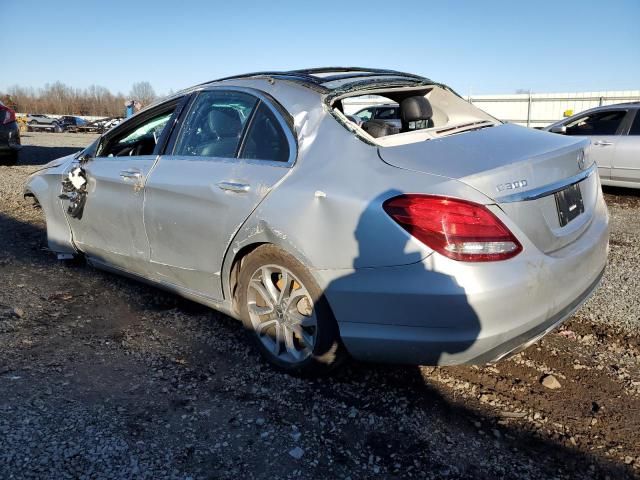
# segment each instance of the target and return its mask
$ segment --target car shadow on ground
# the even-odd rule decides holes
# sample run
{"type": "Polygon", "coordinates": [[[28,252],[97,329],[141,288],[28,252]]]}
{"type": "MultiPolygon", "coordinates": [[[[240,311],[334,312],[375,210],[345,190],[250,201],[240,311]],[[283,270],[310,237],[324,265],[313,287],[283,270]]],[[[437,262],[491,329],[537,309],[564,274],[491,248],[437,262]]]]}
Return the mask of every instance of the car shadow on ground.
{"type": "MultiPolygon", "coordinates": [[[[380,365],[352,362],[332,377],[313,380],[291,379],[273,371],[256,356],[234,351],[217,351],[201,344],[184,355],[184,361],[196,369],[205,369],[208,361],[225,362],[221,369],[236,376],[256,368],[255,362],[261,362],[260,369],[266,373],[253,379],[256,388],[283,389],[281,383],[293,382],[297,391],[293,403],[284,408],[275,401],[270,407],[282,424],[300,424],[309,406],[306,399],[336,407],[327,407],[330,416],[336,419],[343,418],[352,407],[364,415],[371,414],[395,427],[364,430],[354,423],[352,435],[391,469],[394,464],[415,465],[416,458],[421,460],[421,470],[445,473],[450,465],[465,463],[456,456],[457,443],[493,449],[485,453],[488,458],[500,454],[506,463],[501,467],[507,478],[518,477],[518,469],[534,464],[537,478],[553,478],[562,474],[577,478],[635,478],[630,468],[564,445],[554,439],[510,425],[498,425],[499,417],[490,415],[443,391],[429,381],[428,372],[417,367],[380,365]],[[411,422],[415,418],[426,420],[425,425],[403,425],[403,421],[411,422]],[[443,449],[451,452],[448,460],[432,453],[443,449]],[[422,434],[423,430],[428,432],[435,424],[441,433],[431,436],[422,434]],[[404,418],[395,412],[396,406],[403,406],[404,418]],[[500,432],[493,441],[490,437],[494,429],[500,432]]],[[[201,340],[202,330],[211,329],[210,335],[228,337],[241,342],[244,338],[241,324],[219,315],[206,315],[206,308],[155,288],[80,264],[61,270],[56,259],[45,251],[44,223],[31,224],[0,213],[0,274],[14,267],[23,283],[35,282],[30,288],[40,289],[43,296],[48,285],[37,285],[37,278],[64,276],[59,282],[72,281],[80,284],[91,277],[94,290],[82,293],[91,296],[98,291],[111,292],[109,299],[136,313],[138,319],[152,312],[178,314],[199,333],[195,337],[201,340]],[[216,320],[215,329],[209,320],[216,320]]],[[[307,420],[304,429],[325,429],[319,434],[326,439],[337,435],[338,441],[351,441],[344,432],[336,433],[307,420]]],[[[196,386],[198,396],[205,401],[218,390],[205,383],[196,386]]],[[[485,472],[480,466],[466,465],[463,478],[481,478],[485,472]]],[[[185,342],[183,353],[189,351],[186,344],[194,339],[176,332],[175,342],[185,342]]],[[[122,320],[115,315],[105,315],[100,322],[120,324],[122,320]]],[[[141,409],[154,398],[135,397],[136,407],[141,409]]],[[[241,393],[231,401],[252,403],[254,399],[241,393]]],[[[38,388],[47,389],[48,378],[44,375],[38,388]]],[[[139,439],[122,432],[125,440],[134,443],[139,439]]],[[[17,288],[15,284],[7,283],[5,289],[17,288]]],[[[101,331],[92,332],[93,336],[107,335],[101,331]]],[[[101,388],[110,388],[108,382],[101,388]]]]}
{"type": "Polygon", "coordinates": [[[69,155],[82,150],[82,147],[57,147],[53,146],[49,147],[28,145],[23,145],[19,153],[17,165],[43,165],[55,159],[69,155]]]}
{"type": "Polygon", "coordinates": [[[616,205],[624,207],[632,207],[634,208],[640,206],[640,189],[619,187],[603,186],[602,189],[604,194],[605,202],[610,205],[616,205]]]}
{"type": "Polygon", "coordinates": [[[631,188],[608,186],[602,186],[603,193],[606,194],[615,196],[636,198],[640,199],[640,188],[631,188]]]}

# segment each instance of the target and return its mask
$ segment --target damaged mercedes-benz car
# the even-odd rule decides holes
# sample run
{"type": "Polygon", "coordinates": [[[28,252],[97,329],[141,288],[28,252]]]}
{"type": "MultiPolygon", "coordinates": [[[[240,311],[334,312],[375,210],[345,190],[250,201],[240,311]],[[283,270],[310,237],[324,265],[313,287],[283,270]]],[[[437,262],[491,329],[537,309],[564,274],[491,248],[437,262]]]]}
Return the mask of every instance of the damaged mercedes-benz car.
{"type": "Polygon", "coordinates": [[[240,319],[264,357],[282,370],[295,373],[318,373],[332,369],[348,356],[361,360],[438,365],[493,362],[526,347],[567,319],[596,288],[604,271],[608,249],[608,215],[588,141],[504,124],[470,104],[446,86],[423,77],[395,71],[353,68],[327,68],[239,75],[201,84],[150,106],[106,133],[83,151],[48,164],[29,178],[24,192],[44,209],[50,249],[63,259],[82,255],[97,267],[144,280],[240,319]],[[357,124],[344,112],[349,99],[374,95],[399,106],[400,126],[373,119],[357,124]]]}

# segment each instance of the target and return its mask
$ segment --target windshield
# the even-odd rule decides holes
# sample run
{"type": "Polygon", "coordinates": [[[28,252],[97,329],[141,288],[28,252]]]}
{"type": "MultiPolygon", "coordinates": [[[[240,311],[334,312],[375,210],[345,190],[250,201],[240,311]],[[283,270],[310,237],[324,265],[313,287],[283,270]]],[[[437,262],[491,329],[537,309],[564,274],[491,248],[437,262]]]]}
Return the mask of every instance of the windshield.
{"type": "Polygon", "coordinates": [[[153,135],[157,142],[157,138],[165,125],[173,113],[169,112],[145,124],[140,127],[127,136],[121,139],[119,143],[124,144],[133,143],[146,136],[153,135]]]}

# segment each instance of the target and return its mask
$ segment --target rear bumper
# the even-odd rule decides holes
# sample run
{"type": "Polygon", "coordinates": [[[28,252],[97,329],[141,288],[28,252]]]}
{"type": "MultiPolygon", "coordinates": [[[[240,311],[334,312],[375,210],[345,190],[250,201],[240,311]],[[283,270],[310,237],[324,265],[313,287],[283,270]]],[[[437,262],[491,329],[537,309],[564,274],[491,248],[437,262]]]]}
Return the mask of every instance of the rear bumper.
{"type": "Polygon", "coordinates": [[[608,249],[608,216],[604,202],[600,197],[589,228],[573,243],[552,254],[544,254],[529,243],[521,254],[507,261],[477,264],[452,261],[435,254],[416,264],[399,267],[360,269],[348,272],[316,271],[338,323],[344,344],[353,357],[360,360],[431,365],[477,364],[495,361],[530,344],[560,324],[581,306],[596,288],[604,272],[608,249]]]}
{"type": "Polygon", "coordinates": [[[596,290],[604,273],[604,269],[595,281],[573,302],[545,321],[536,325],[531,329],[501,343],[494,337],[479,338],[473,345],[473,351],[477,353],[475,357],[471,355],[460,356],[455,361],[451,359],[447,362],[441,362],[440,357],[442,351],[458,351],[470,342],[467,338],[461,338],[454,332],[444,330],[396,325],[378,325],[350,322],[341,324],[340,329],[348,350],[354,358],[362,360],[430,365],[455,364],[481,364],[495,362],[509,356],[522,351],[559,326],[572,315],[589,297],[596,290]]]}
{"type": "Polygon", "coordinates": [[[439,359],[443,351],[449,352],[462,350],[471,341],[467,338],[460,338],[455,332],[427,328],[390,325],[380,325],[350,322],[341,324],[341,333],[348,350],[353,357],[360,360],[431,365],[454,364],[482,364],[495,362],[525,349],[564,322],[583,304],[596,289],[604,273],[603,270],[596,280],[574,301],[552,317],[528,330],[502,342],[494,337],[478,338],[473,345],[473,350],[477,356],[459,354],[457,359],[444,362],[439,359]]]}

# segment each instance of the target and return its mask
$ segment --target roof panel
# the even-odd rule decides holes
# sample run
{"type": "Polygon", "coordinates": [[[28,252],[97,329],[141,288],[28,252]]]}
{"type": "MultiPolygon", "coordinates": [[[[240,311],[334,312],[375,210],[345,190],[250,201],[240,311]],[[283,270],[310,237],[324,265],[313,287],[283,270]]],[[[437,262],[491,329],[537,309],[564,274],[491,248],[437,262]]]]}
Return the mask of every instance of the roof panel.
{"type": "Polygon", "coordinates": [[[285,79],[299,83],[310,87],[331,90],[343,87],[351,83],[358,82],[365,82],[369,79],[373,82],[402,80],[411,81],[430,81],[422,76],[390,70],[354,67],[326,67],[324,68],[319,68],[285,71],[265,71],[232,76],[219,79],[205,83],[212,83],[226,80],[265,77],[285,79]]]}

